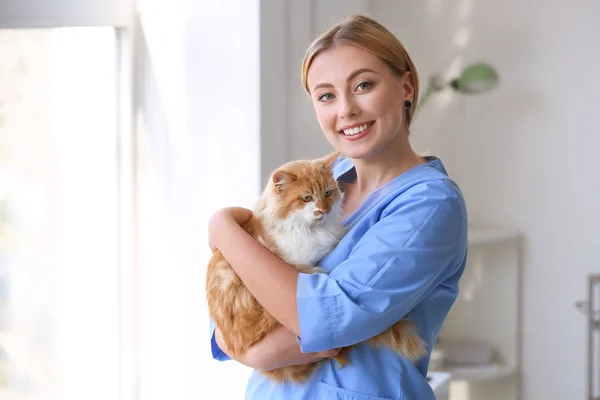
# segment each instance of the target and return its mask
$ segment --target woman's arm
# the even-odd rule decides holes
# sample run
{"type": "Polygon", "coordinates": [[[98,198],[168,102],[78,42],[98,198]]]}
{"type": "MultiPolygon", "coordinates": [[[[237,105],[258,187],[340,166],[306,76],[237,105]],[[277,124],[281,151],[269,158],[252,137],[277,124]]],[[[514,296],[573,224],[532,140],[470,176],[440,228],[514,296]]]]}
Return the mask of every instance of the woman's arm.
{"type": "Polygon", "coordinates": [[[300,336],[296,298],[296,284],[298,276],[298,271],[275,255],[246,232],[241,226],[251,218],[251,211],[238,208],[225,208],[214,214],[209,223],[209,239],[211,246],[218,248],[248,289],[256,299],[274,318],[295,335],[300,336]]]}
{"type": "Polygon", "coordinates": [[[223,253],[253,295],[265,309],[300,338],[301,352],[316,352],[349,346],[366,340],[381,333],[403,318],[425,299],[435,294],[435,301],[441,305],[431,312],[441,313],[430,318],[445,318],[448,308],[454,301],[458,292],[458,281],[464,268],[467,246],[467,225],[466,208],[461,194],[450,184],[442,180],[432,180],[413,186],[386,206],[377,222],[358,237],[348,257],[328,274],[300,274],[260,245],[235,223],[235,218],[225,212],[216,214],[211,226],[215,244],[223,253]]]}
{"type": "MultiPolygon", "coordinates": [[[[458,282],[465,267],[467,248],[467,221],[465,204],[460,194],[449,184],[441,180],[415,185],[391,202],[383,209],[377,222],[364,232],[354,244],[348,258],[339,264],[328,274],[299,274],[297,303],[301,332],[301,350],[309,352],[322,351],[332,348],[349,346],[369,339],[383,332],[414,310],[426,299],[436,306],[427,309],[428,315],[415,319],[416,324],[443,320],[458,294],[458,282]]],[[[428,326],[417,326],[418,330],[428,326]]],[[[429,343],[430,337],[423,337],[429,343]]]]}
{"type": "MultiPolygon", "coordinates": [[[[318,352],[302,353],[298,341],[298,336],[284,326],[280,326],[252,347],[240,357],[236,361],[255,369],[267,371],[287,366],[308,364],[336,356],[341,349],[335,349],[318,352]]],[[[239,233],[237,227],[241,231],[240,238],[244,243],[264,250],[264,247],[252,238],[240,227],[246,224],[253,215],[251,211],[243,208],[232,207],[227,208],[216,214],[211,221],[209,230],[209,246],[214,251],[217,247],[230,263],[231,252],[228,248],[225,252],[221,243],[222,238],[230,238],[224,242],[227,248],[229,243],[237,243],[235,237],[227,236],[224,232],[214,229],[214,223],[221,224],[219,213],[225,214],[225,218],[229,218],[233,220],[224,220],[233,226],[233,230],[239,233]],[[250,237],[250,241],[245,240],[250,237]]],[[[214,332],[216,344],[228,357],[233,359],[233,353],[227,348],[219,329],[215,328],[214,332]]],[[[276,261],[282,263],[284,267],[295,270],[268,251],[268,255],[276,261]]],[[[248,268],[249,275],[261,276],[267,274],[264,267],[260,266],[261,274],[252,274],[248,268]]],[[[295,280],[293,284],[295,293],[295,280]]]]}
{"type": "MultiPolygon", "coordinates": [[[[264,371],[268,371],[279,368],[292,365],[300,365],[312,363],[327,358],[335,356],[339,353],[339,349],[331,350],[315,353],[301,353],[299,345],[296,336],[284,327],[280,326],[272,332],[267,335],[263,340],[253,346],[240,357],[235,360],[249,367],[264,371]]],[[[222,350],[226,354],[233,359],[233,355],[224,342],[220,331],[217,327],[215,330],[215,339],[217,344],[222,350]]]]}
{"type": "Polygon", "coordinates": [[[227,356],[231,359],[233,359],[251,368],[259,368],[255,361],[251,358],[251,354],[248,351],[241,356],[237,358],[234,357],[233,353],[227,346],[223,339],[221,331],[217,328],[215,328],[214,333],[214,338],[219,349],[227,356]]]}

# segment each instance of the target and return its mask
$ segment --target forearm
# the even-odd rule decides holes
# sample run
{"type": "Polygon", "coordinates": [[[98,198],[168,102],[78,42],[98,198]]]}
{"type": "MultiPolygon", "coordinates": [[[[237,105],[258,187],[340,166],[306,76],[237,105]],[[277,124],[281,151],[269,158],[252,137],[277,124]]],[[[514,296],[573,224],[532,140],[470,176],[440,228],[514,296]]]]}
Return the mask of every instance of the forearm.
{"type": "Polygon", "coordinates": [[[217,327],[214,332],[215,340],[219,348],[230,358],[242,364],[251,368],[257,369],[261,369],[262,367],[259,360],[254,359],[252,348],[247,351],[238,357],[235,357],[233,352],[228,348],[223,338],[222,334],[217,327]]]}
{"type": "Polygon", "coordinates": [[[261,341],[250,347],[238,361],[257,370],[268,371],[288,366],[309,364],[327,358],[336,356],[339,353],[339,349],[315,353],[302,353],[299,346],[296,335],[282,326],[280,326],[265,336],[261,341]]]}
{"type": "Polygon", "coordinates": [[[211,236],[213,245],[218,248],[256,300],[278,321],[297,336],[300,336],[296,298],[296,285],[298,273],[294,268],[283,261],[268,250],[252,237],[232,219],[221,216],[211,221],[211,236]]]}

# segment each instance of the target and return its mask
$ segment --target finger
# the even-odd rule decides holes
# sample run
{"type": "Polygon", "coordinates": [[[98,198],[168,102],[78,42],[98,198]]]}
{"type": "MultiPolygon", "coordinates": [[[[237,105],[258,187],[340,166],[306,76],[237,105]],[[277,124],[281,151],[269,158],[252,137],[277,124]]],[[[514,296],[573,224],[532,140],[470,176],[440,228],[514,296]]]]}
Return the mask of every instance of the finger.
{"type": "Polygon", "coordinates": [[[325,351],[318,353],[318,356],[321,358],[327,358],[334,357],[338,355],[340,351],[340,349],[334,349],[326,351],[325,351]]]}
{"type": "Polygon", "coordinates": [[[338,349],[334,349],[330,350],[331,355],[329,356],[336,356],[340,353],[341,349],[342,348],[336,348],[338,349]]]}

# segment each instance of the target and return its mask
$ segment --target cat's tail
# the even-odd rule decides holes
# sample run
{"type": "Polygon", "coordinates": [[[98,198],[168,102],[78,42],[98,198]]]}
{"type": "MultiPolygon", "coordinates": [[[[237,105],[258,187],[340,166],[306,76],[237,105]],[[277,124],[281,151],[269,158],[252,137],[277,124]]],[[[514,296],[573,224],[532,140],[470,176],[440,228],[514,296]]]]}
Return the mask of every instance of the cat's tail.
{"type": "Polygon", "coordinates": [[[277,383],[281,383],[291,381],[299,384],[307,381],[317,369],[319,362],[303,365],[288,366],[268,371],[261,371],[261,373],[271,380],[277,383]]]}
{"type": "Polygon", "coordinates": [[[427,355],[427,348],[425,343],[418,334],[416,326],[413,322],[403,318],[388,330],[368,340],[368,343],[375,346],[385,346],[414,362],[415,362],[427,355]]]}

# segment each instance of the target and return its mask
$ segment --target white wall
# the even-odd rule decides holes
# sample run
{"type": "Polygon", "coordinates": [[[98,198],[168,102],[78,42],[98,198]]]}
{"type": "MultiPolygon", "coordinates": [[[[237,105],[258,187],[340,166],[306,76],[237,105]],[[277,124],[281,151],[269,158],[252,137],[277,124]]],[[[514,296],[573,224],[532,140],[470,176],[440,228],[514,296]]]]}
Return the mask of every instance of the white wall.
{"type": "Polygon", "coordinates": [[[600,2],[593,0],[575,2],[519,1],[441,1],[405,2],[371,1],[373,15],[396,33],[407,46],[422,74],[422,81],[434,71],[445,69],[456,47],[456,31],[471,36],[464,50],[464,61],[487,60],[500,70],[503,85],[491,95],[474,99],[460,99],[443,109],[432,103],[421,115],[413,131],[418,147],[441,155],[467,196],[471,220],[518,228],[525,234],[523,334],[524,399],[583,399],[585,394],[586,320],[574,309],[573,302],[586,296],[586,273],[598,271],[597,250],[600,246],[600,236],[596,231],[600,221],[598,206],[600,187],[594,153],[600,146],[600,121],[597,116],[600,97],[600,81],[594,72],[600,62],[599,37],[600,2]]]}
{"type": "Polygon", "coordinates": [[[138,302],[137,315],[139,321],[137,361],[140,368],[139,387],[140,397],[148,400],[169,398],[186,399],[227,399],[243,397],[249,370],[237,363],[213,361],[210,352],[209,320],[204,289],[206,268],[210,255],[207,236],[208,218],[219,208],[233,205],[251,207],[258,196],[260,188],[260,5],[259,1],[237,0],[214,2],[174,0],[167,3],[139,0],[141,29],[137,31],[138,54],[135,74],[136,156],[135,234],[137,239],[135,251],[138,302]]]}
{"type": "Polygon", "coordinates": [[[286,1],[276,0],[261,0],[260,5],[260,86],[261,93],[260,114],[260,132],[261,146],[260,151],[261,175],[261,187],[265,185],[266,180],[277,167],[288,161],[288,138],[289,98],[287,90],[288,78],[288,17],[288,7],[286,1]]]}

